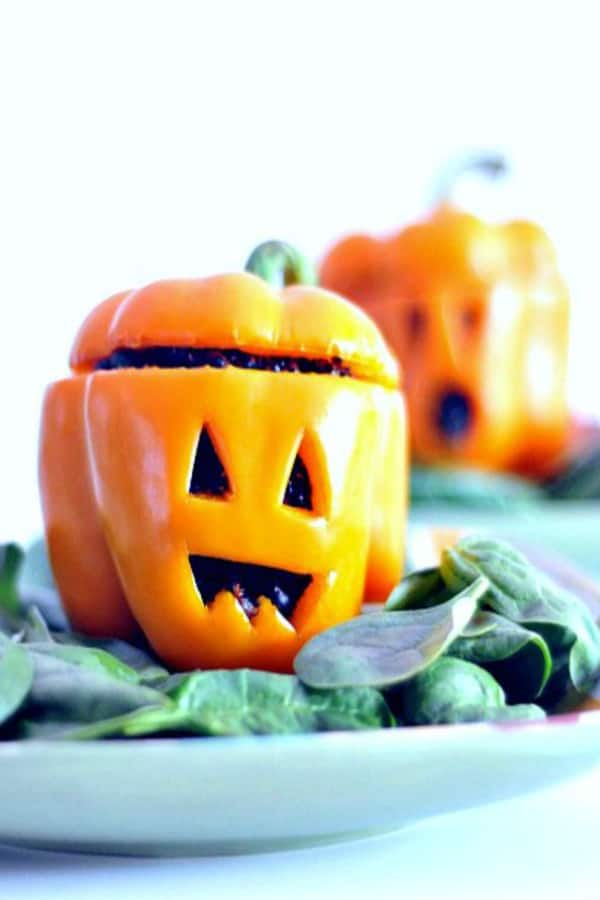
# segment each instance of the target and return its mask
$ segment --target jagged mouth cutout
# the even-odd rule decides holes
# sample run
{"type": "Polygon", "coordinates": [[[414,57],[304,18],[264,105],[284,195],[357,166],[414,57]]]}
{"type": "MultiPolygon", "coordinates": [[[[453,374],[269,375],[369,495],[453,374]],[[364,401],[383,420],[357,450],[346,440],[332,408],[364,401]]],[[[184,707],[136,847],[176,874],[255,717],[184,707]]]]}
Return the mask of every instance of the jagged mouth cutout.
{"type": "MultiPolygon", "coordinates": [[[[252,620],[258,612],[262,598],[268,600],[289,623],[300,600],[313,580],[311,574],[299,573],[275,567],[190,553],[189,559],[193,577],[203,603],[209,606],[222,591],[231,592],[248,619],[252,620]]],[[[225,501],[229,500],[234,493],[211,430],[204,424],[197,444],[190,478],[189,493],[194,496],[225,501]]],[[[319,515],[323,510],[318,491],[314,490],[304,458],[312,455],[307,448],[309,438],[304,434],[294,459],[282,500],[283,505],[294,508],[302,515],[319,515]]]]}
{"type": "Polygon", "coordinates": [[[261,597],[269,600],[276,608],[280,614],[290,621],[300,599],[312,581],[312,576],[305,574],[299,574],[276,568],[198,555],[190,555],[189,559],[195,582],[204,603],[209,605],[221,591],[230,591],[248,618],[252,619],[258,613],[261,597]]]}

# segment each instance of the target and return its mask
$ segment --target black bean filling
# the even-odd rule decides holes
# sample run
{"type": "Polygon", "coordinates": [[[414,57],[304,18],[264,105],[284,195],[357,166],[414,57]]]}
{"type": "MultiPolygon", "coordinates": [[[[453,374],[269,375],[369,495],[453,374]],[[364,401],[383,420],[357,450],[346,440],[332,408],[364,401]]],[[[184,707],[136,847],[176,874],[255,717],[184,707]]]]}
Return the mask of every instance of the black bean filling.
{"type": "MultiPolygon", "coordinates": [[[[229,479],[208,431],[203,428],[197,445],[190,482],[189,492],[193,495],[224,498],[231,493],[229,479]]],[[[313,510],[312,497],[312,487],[307,469],[302,459],[297,454],[286,488],[283,503],[289,506],[309,510],[313,510]]]]}
{"type": "Polygon", "coordinates": [[[290,620],[300,598],[312,581],[311,575],[294,573],[276,568],[232,561],[198,555],[189,555],[190,562],[195,581],[205,604],[210,604],[221,590],[231,591],[249,618],[254,617],[258,610],[258,601],[261,596],[268,598],[286,619],[290,620]]]}
{"type": "Polygon", "coordinates": [[[326,374],[342,377],[351,375],[350,369],[338,356],[327,359],[318,359],[303,357],[256,354],[237,349],[193,348],[187,347],[160,347],[124,348],[115,350],[107,357],[98,361],[94,367],[98,370],[111,370],[123,368],[142,368],[147,367],[170,368],[193,368],[208,367],[221,369],[230,366],[245,369],[279,372],[290,372],[306,374],[326,374]]]}
{"type": "Polygon", "coordinates": [[[310,480],[305,464],[299,456],[296,456],[291,474],[287,484],[284,499],[284,504],[289,506],[311,510],[313,509],[312,498],[312,492],[310,480]]]}
{"type": "Polygon", "coordinates": [[[203,428],[198,444],[194,461],[189,490],[191,494],[222,497],[230,493],[229,481],[225,470],[207,430],[203,428]]]}

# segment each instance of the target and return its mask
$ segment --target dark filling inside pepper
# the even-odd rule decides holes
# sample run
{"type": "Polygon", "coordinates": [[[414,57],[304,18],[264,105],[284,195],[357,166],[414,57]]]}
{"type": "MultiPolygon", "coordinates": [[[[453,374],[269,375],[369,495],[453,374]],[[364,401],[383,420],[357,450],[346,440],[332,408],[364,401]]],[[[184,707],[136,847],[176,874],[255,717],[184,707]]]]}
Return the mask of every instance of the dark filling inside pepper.
{"type": "Polygon", "coordinates": [[[440,433],[448,442],[456,442],[465,437],[472,427],[474,415],[473,403],[467,394],[457,390],[449,390],[440,397],[435,410],[435,417],[437,426],[440,433]]]}
{"type": "Polygon", "coordinates": [[[94,367],[98,370],[112,370],[122,368],[142,368],[147,367],[170,368],[193,368],[208,367],[221,369],[228,366],[265,371],[325,374],[343,377],[351,375],[350,368],[338,357],[322,359],[284,355],[269,355],[252,353],[238,349],[199,348],[158,346],[143,348],[124,348],[113,351],[109,356],[98,361],[94,367]]]}
{"type": "Polygon", "coordinates": [[[276,568],[198,555],[189,555],[190,562],[195,581],[205,604],[210,604],[221,590],[229,591],[233,594],[248,617],[252,618],[258,611],[258,601],[261,596],[268,598],[286,619],[290,620],[300,598],[312,581],[311,575],[299,574],[276,568]]]}

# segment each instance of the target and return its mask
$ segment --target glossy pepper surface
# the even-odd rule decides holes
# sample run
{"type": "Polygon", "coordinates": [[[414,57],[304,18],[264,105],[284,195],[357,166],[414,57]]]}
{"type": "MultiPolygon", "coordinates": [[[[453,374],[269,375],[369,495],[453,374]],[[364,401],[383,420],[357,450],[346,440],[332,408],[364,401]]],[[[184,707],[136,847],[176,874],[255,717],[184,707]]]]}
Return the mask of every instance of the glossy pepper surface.
{"type": "Polygon", "coordinates": [[[400,575],[403,555],[406,473],[405,420],[396,364],[372,320],[346,300],[322,289],[298,284],[277,289],[250,272],[196,280],[160,282],[110,298],[94,310],[80,330],[71,355],[72,376],[49,387],[44,403],[40,460],[41,490],[51,564],[69,617],[76,628],[91,634],[130,637],[140,628],[159,655],[174,668],[247,666],[286,671],[301,645],[316,632],[357,614],[363,600],[383,600],[400,575]]]}
{"type": "Polygon", "coordinates": [[[459,463],[541,477],[551,471],[567,441],[568,419],[566,384],[569,319],[568,291],[558,271],[554,250],[546,234],[535,224],[521,220],[495,226],[443,202],[429,217],[382,240],[365,235],[350,236],[333,247],[322,263],[320,278],[324,286],[341,292],[362,305],[378,323],[403,366],[414,456],[425,463],[459,463]]]}

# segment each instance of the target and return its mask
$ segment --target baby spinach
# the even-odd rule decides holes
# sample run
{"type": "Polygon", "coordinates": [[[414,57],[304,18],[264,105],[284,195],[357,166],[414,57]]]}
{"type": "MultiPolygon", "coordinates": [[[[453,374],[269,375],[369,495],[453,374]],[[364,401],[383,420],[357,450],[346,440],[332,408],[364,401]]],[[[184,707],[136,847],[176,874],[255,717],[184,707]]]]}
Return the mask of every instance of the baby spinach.
{"type": "Polygon", "coordinates": [[[529,480],[515,476],[472,469],[455,467],[420,466],[413,464],[411,468],[410,481],[410,494],[411,504],[439,503],[499,510],[507,510],[530,505],[544,498],[543,492],[529,480]]]}
{"type": "Polygon", "coordinates": [[[318,729],[323,731],[346,730],[362,730],[376,728],[392,727],[397,724],[382,694],[376,689],[369,687],[337,688],[323,691],[316,689],[306,688],[307,695],[317,721],[318,729]]]}
{"type": "Polygon", "coordinates": [[[107,675],[121,681],[136,684],[140,683],[140,676],[138,672],[104,650],[92,647],[71,645],[63,645],[53,642],[31,642],[27,644],[27,649],[32,653],[45,655],[86,669],[90,671],[107,675]]]}
{"type": "Polygon", "coordinates": [[[35,642],[54,643],[54,638],[50,631],[47,623],[37,606],[32,606],[27,610],[21,637],[24,642],[35,642]]]}
{"type": "Polygon", "coordinates": [[[129,712],[144,706],[165,704],[166,700],[163,694],[147,686],[133,682],[127,677],[123,677],[123,669],[114,669],[110,673],[101,663],[91,662],[88,656],[84,662],[65,659],[38,647],[23,645],[34,664],[34,677],[25,712],[26,717],[57,722],[91,722],[129,712]]]}
{"type": "Polygon", "coordinates": [[[544,710],[532,704],[507,707],[504,692],[496,680],[484,669],[467,661],[450,657],[441,657],[420,673],[401,689],[399,701],[403,722],[414,725],[444,724],[509,718],[544,718],[544,710]]]}
{"type": "Polygon", "coordinates": [[[160,683],[169,677],[168,670],[157,664],[155,657],[147,650],[119,639],[99,638],[92,638],[72,632],[52,632],[51,637],[58,644],[86,649],[99,653],[99,658],[108,654],[115,660],[129,669],[134,669],[141,683],[151,684],[160,683]]]}
{"type": "Polygon", "coordinates": [[[294,676],[247,669],[217,670],[190,674],[175,688],[164,707],[149,707],[57,735],[80,740],[110,737],[138,737],[167,732],[211,736],[235,736],[255,734],[294,734],[339,729],[349,730],[386,727],[394,725],[394,718],[380,693],[368,688],[346,689],[323,692],[312,691],[304,686],[294,676]]]}
{"type": "Polygon", "coordinates": [[[17,586],[18,575],[23,561],[23,552],[17,544],[5,544],[0,546],[0,612],[9,618],[19,615],[21,607],[17,586]]]}
{"type": "Polygon", "coordinates": [[[565,469],[547,481],[544,486],[547,493],[551,499],[566,500],[600,500],[600,441],[597,440],[570,462],[565,469]]]}
{"type": "Polygon", "coordinates": [[[20,709],[29,694],[33,680],[33,665],[28,654],[20,645],[0,636],[0,727],[20,709]]]}
{"type": "Polygon", "coordinates": [[[423,570],[412,572],[400,581],[388,598],[385,604],[385,610],[392,611],[423,608],[437,605],[447,600],[452,596],[452,592],[448,589],[441,575],[439,568],[429,568],[423,570]]]}
{"type": "Polygon", "coordinates": [[[392,723],[390,713],[380,694],[372,689],[354,687],[324,692],[310,691],[296,677],[247,669],[204,672],[192,675],[171,694],[179,709],[187,710],[201,732],[209,734],[289,733],[330,729],[338,727],[348,729],[381,727],[392,723]]]}
{"type": "Polygon", "coordinates": [[[538,571],[518,551],[500,542],[471,536],[444,553],[441,567],[408,575],[392,593],[383,611],[370,613],[318,635],[297,655],[295,676],[243,669],[170,673],[157,662],[150,648],[140,638],[139,645],[111,638],[91,638],[69,631],[52,584],[43,545],[36,545],[25,558],[14,544],[0,549],[0,727],[4,738],[53,738],[86,740],[173,734],[207,736],[298,733],[390,727],[395,725],[540,718],[545,712],[532,699],[552,710],[589,684],[600,671],[600,633],[585,606],[538,571]]]}
{"type": "Polygon", "coordinates": [[[406,681],[428,666],[443,653],[469,622],[477,608],[478,602],[490,586],[485,578],[479,578],[450,600],[438,606],[424,609],[367,614],[323,632],[308,642],[297,655],[294,665],[296,673],[303,682],[315,688],[331,688],[365,686],[384,688],[406,681]]]}
{"type": "Polygon", "coordinates": [[[461,539],[454,547],[445,550],[442,557],[441,574],[449,588],[461,590],[483,575],[490,581],[483,605],[503,616],[542,634],[546,638],[552,632],[556,642],[569,649],[568,668],[569,677],[577,690],[585,691],[600,674],[600,632],[590,613],[581,601],[556,584],[543,573],[530,564],[523,554],[504,542],[474,536],[461,539]]]}
{"type": "Polygon", "coordinates": [[[509,702],[516,703],[532,700],[540,696],[548,681],[552,670],[552,658],[548,646],[542,637],[534,631],[529,630],[495,613],[480,611],[475,616],[463,634],[455,640],[448,650],[449,655],[483,666],[499,681],[507,695],[509,702]]]}

